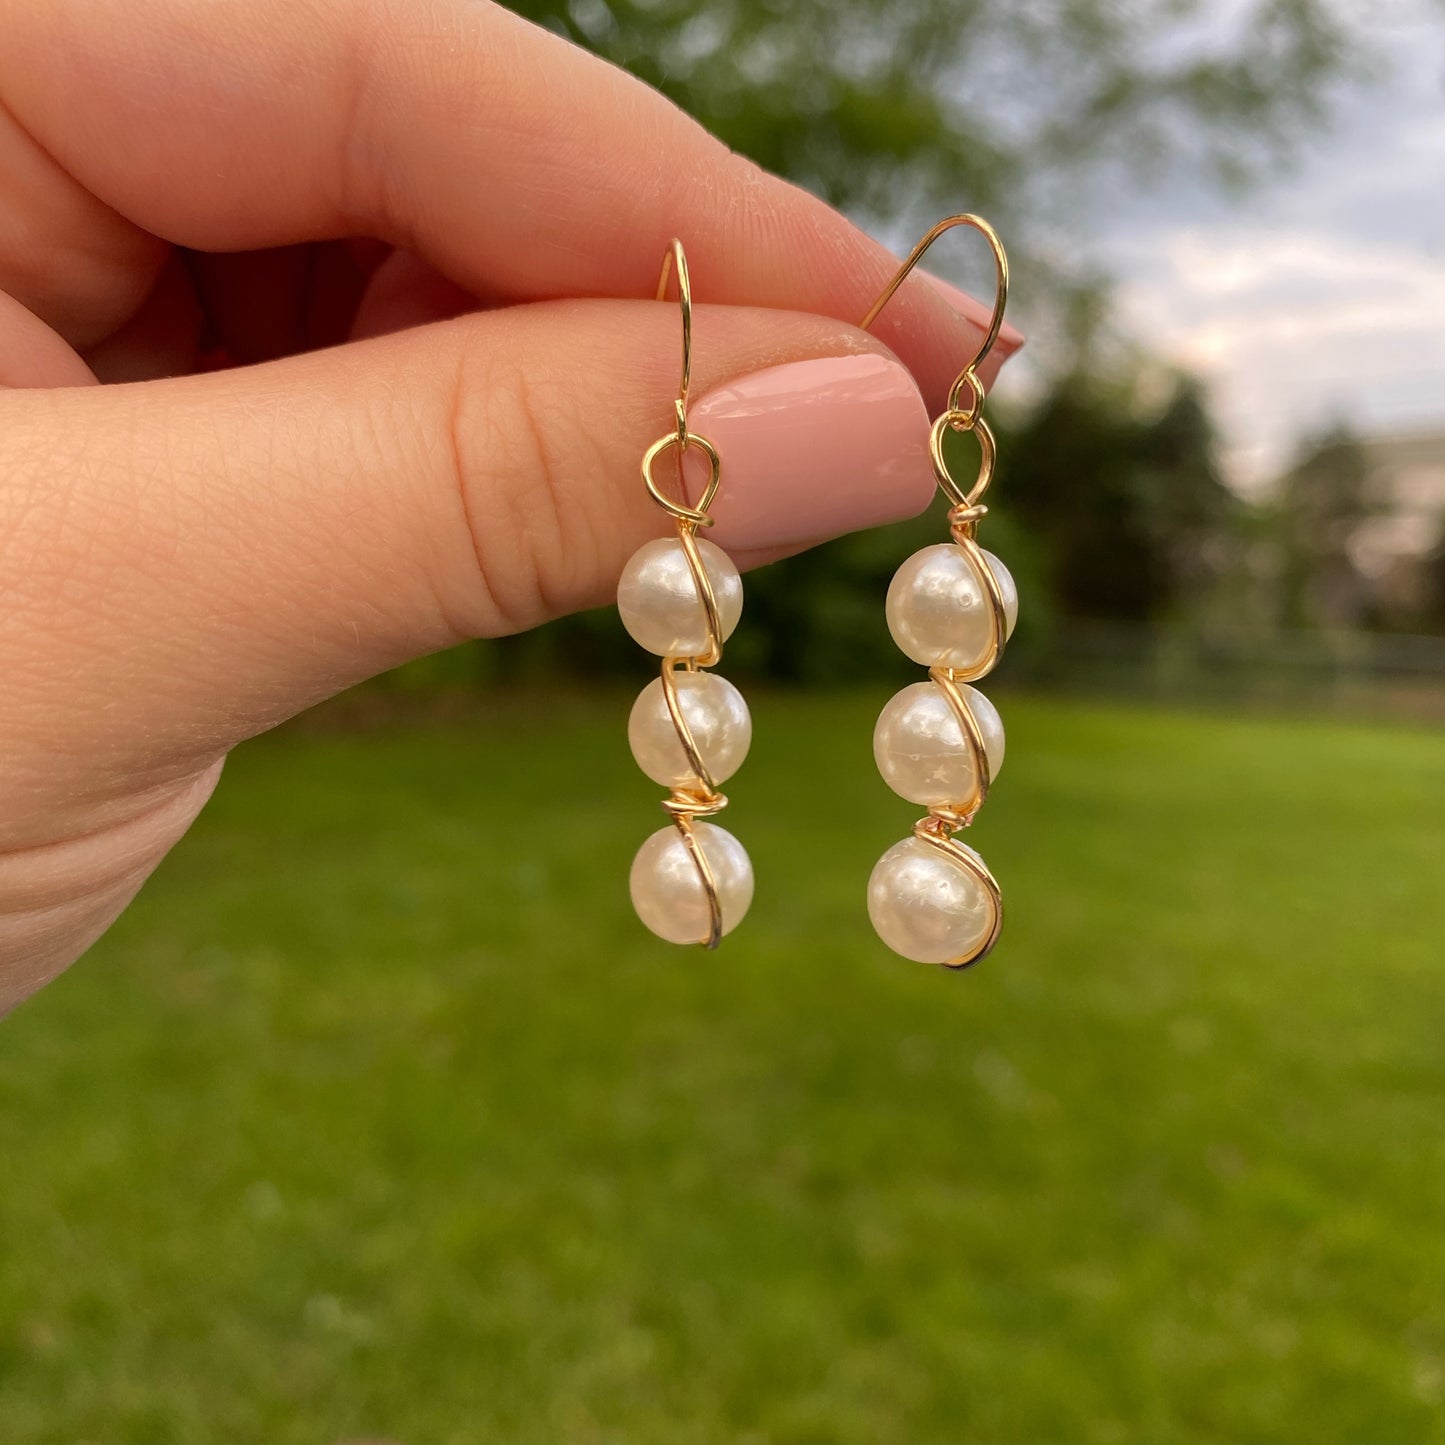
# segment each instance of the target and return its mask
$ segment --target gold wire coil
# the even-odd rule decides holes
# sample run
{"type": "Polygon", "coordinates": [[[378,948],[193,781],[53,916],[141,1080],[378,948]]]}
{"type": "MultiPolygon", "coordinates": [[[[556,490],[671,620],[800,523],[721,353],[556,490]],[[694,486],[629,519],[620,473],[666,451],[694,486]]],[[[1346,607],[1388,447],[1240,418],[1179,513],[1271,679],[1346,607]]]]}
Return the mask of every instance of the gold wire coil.
{"type": "Polygon", "coordinates": [[[960,523],[954,523],[951,512],[950,519],[954,543],[963,551],[971,568],[982,585],[987,600],[990,629],[988,643],[979,660],[971,667],[951,670],[956,681],[972,683],[989,674],[1002,657],[1007,642],[1007,618],[1006,605],[999,582],[976,539],[975,532],[979,514],[972,515],[960,523]]]}
{"type": "Polygon", "coordinates": [[[702,757],[689,723],[682,709],[676,686],[676,673],[679,668],[695,672],[696,666],[692,659],[668,658],[663,661],[661,676],[665,704],[688,763],[704,794],[709,797],[719,796],[716,783],[702,757]]]}
{"type": "Polygon", "coordinates": [[[947,961],[943,966],[952,970],[961,971],[981,961],[993,949],[1001,933],[1003,921],[1003,901],[999,885],[985,863],[969,849],[959,844],[953,836],[954,826],[947,816],[931,809],[929,816],[919,820],[914,827],[914,835],[955,862],[981,885],[990,910],[990,927],[982,943],[971,953],[947,961]]]}
{"type": "Polygon", "coordinates": [[[963,680],[954,669],[937,666],[930,669],[930,677],[942,691],[957,720],[974,768],[975,785],[972,796],[936,814],[956,820],[955,827],[967,827],[986,800],[991,780],[990,769],[981,728],[959,685],[963,680]]]}
{"type": "Polygon", "coordinates": [[[704,610],[707,645],[697,656],[664,658],[661,665],[661,683],[669,717],[698,787],[674,789],[662,805],[682,838],[697,871],[707,901],[709,918],[708,935],[701,942],[709,951],[717,947],[722,935],[721,907],[716,878],[694,829],[695,819],[714,816],[728,806],[704,760],[681,706],[676,684],[677,670],[695,671],[716,665],[722,655],[722,628],[717,596],[698,547],[697,530],[715,523],[709,512],[721,481],[721,461],[713,442],[689,429],[686,419],[692,356],[692,307],[689,271],[681,241],[674,238],[666,252],[656,298],[665,301],[669,277],[675,270],[682,321],[682,355],[678,394],[674,402],[675,428],[648,447],[641,464],[644,486],[654,502],[673,519],[686,562],[704,610]],[[709,476],[695,506],[687,505],[684,460],[689,449],[699,450],[708,462],[709,476]],[[654,476],[657,460],[669,451],[674,452],[678,499],[667,496],[654,476]]]}
{"type": "Polygon", "coordinates": [[[860,323],[867,330],[936,239],[954,227],[967,226],[980,232],[989,244],[996,270],[995,303],[984,339],[951,385],[946,409],[932,424],[929,447],[934,478],[950,505],[948,520],[953,540],[965,554],[988,599],[990,635],[981,659],[969,669],[931,667],[930,676],[943,692],[957,720],[974,766],[974,794],[958,803],[934,806],[915,826],[913,834],[955,862],[981,885],[990,910],[990,928],[983,942],[970,954],[946,962],[945,967],[962,970],[984,958],[994,946],[1002,929],[1003,907],[1000,888],[985,863],[952,836],[970,825],[988,796],[991,779],[982,730],[959,685],[981,679],[997,665],[1007,640],[1007,614],[1001,587],[976,540],[977,526],[988,510],[981,502],[993,478],[997,452],[995,437],[983,415],[987,390],[977,372],[1000,335],[1007,299],[1009,273],[1006,253],[993,226],[975,214],[959,214],[940,221],[918,243],[860,323]],[[974,434],[980,449],[979,468],[971,485],[966,490],[953,475],[944,453],[944,439],[948,431],[974,434]]]}

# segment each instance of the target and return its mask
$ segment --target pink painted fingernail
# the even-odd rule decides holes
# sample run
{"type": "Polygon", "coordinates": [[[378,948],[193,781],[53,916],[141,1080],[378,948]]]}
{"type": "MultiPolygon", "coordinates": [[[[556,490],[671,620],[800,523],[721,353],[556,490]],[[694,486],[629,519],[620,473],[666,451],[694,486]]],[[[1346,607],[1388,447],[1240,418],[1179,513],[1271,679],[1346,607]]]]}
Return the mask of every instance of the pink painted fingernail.
{"type": "Polygon", "coordinates": [[[738,377],[698,398],[689,410],[689,426],[713,442],[722,461],[722,483],[712,510],[717,522],[710,538],[726,548],[741,550],[798,546],[918,514],[932,498],[934,485],[928,454],[929,419],[921,396],[906,368],[888,356],[869,353],[794,362],[738,377]]]}
{"type": "MultiPolygon", "coordinates": [[[[920,274],[950,306],[956,312],[982,329],[987,328],[992,312],[992,302],[984,302],[928,271],[920,270],[920,274]]],[[[1021,347],[1025,340],[1024,334],[1006,320],[1001,328],[997,344],[998,349],[1006,355],[1021,347]]]]}

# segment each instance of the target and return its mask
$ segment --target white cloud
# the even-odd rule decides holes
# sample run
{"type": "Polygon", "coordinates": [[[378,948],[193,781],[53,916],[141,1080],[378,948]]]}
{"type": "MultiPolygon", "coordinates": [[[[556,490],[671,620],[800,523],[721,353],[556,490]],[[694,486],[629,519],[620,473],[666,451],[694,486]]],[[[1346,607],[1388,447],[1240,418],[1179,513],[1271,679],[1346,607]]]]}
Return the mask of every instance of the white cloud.
{"type": "Polygon", "coordinates": [[[1097,253],[1117,280],[1127,326],[1147,345],[1202,375],[1211,385],[1232,473],[1243,487],[1274,476],[1301,434],[1338,416],[1368,434],[1445,427],[1445,107],[1440,103],[1445,37],[1437,12],[1402,2],[1395,25],[1379,37],[1394,60],[1390,84],[1357,97],[1330,133],[1317,136],[1301,169],[1233,207],[1211,202],[1186,181],[1117,211],[1114,224],[1096,238],[1097,253]]]}
{"type": "Polygon", "coordinates": [[[1410,248],[1317,231],[1270,230],[1238,225],[1182,228],[1156,235],[1154,254],[1120,288],[1126,323],[1152,346],[1204,377],[1211,385],[1235,477],[1243,487],[1261,482],[1276,470],[1300,432],[1337,416],[1368,432],[1445,422],[1445,267],[1410,248]]]}

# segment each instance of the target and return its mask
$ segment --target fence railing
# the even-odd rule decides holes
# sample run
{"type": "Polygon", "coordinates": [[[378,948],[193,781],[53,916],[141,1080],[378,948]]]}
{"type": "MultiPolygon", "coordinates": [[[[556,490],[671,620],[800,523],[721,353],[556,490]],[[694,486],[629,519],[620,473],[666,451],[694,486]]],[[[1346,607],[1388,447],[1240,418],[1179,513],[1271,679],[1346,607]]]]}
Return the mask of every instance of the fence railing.
{"type": "Polygon", "coordinates": [[[1357,632],[1293,631],[1258,632],[1194,631],[1119,625],[1070,623],[1019,658],[1015,675],[1030,684],[1128,696],[1252,703],[1263,706],[1305,707],[1352,713],[1388,713],[1445,721],[1445,637],[1357,632]]]}

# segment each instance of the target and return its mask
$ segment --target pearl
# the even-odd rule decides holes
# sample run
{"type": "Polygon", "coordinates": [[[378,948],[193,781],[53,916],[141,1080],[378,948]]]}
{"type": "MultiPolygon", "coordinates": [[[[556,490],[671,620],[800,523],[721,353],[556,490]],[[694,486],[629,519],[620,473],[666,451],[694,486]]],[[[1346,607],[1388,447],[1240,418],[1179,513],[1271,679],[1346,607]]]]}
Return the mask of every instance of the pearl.
{"type": "MultiPolygon", "coordinates": [[[[711,672],[678,670],[673,676],[680,709],[703,761],[715,782],[721,783],[734,774],[748,753],[752,732],[749,712],[741,693],[728,680],[711,672]]],[[[679,739],[668,706],[660,677],[644,688],[633,707],[628,724],[629,743],[639,767],[653,781],[669,789],[696,787],[698,783],[679,739]]]]}
{"type": "MultiPolygon", "coordinates": [[[[908,801],[926,806],[966,803],[974,795],[977,784],[973,754],[943,687],[931,680],[908,686],[893,697],[882,710],[875,728],[873,744],[875,761],[887,785],[908,801]]],[[[983,693],[965,683],[957,687],[977,722],[983,741],[990,779],[996,777],[1005,755],[1004,726],[995,707],[983,693]]]]}
{"type": "MultiPolygon", "coordinates": [[[[631,868],[630,889],[635,910],[644,925],[661,938],[674,943],[707,942],[711,919],[706,892],[694,859],[679,831],[670,824],[649,837],[638,851],[631,868]]],[[[696,838],[713,873],[720,906],[723,934],[730,932],[743,919],[753,898],[754,878],[748,855],[736,838],[721,827],[700,821],[693,824],[696,838]]]]}
{"type": "MultiPolygon", "coordinates": [[[[893,640],[909,658],[927,667],[942,666],[966,672],[980,666],[987,652],[992,626],[990,603],[983,580],[978,576],[965,551],[955,543],[941,543],[924,548],[905,561],[894,576],[887,593],[886,614],[893,640]]],[[[997,581],[1005,605],[1005,642],[1016,624],[1018,605],[1016,584],[1004,564],[985,550],[982,555],[997,581]]]]}
{"type": "MultiPolygon", "coordinates": [[[[993,920],[990,892],[962,865],[915,835],[889,848],[876,865],[868,883],[868,910],[873,926],[884,943],[900,955],[918,962],[940,964],[969,958],[981,948],[990,934],[993,920]]],[[[979,857],[973,849],[965,848],[975,858],[979,857]]]]}
{"type": "MultiPolygon", "coordinates": [[[[629,634],[645,649],[660,656],[693,657],[707,653],[708,639],[705,608],[679,539],[666,536],[644,544],[628,561],[619,581],[617,603],[621,619],[629,634]]],[[[739,572],[725,552],[706,540],[698,540],[699,553],[716,598],[723,641],[733,633],[742,612],[742,587],[739,572]]]]}

